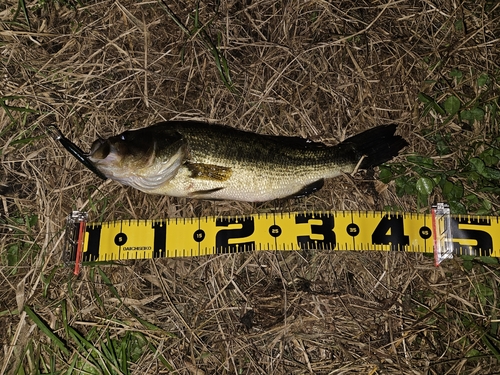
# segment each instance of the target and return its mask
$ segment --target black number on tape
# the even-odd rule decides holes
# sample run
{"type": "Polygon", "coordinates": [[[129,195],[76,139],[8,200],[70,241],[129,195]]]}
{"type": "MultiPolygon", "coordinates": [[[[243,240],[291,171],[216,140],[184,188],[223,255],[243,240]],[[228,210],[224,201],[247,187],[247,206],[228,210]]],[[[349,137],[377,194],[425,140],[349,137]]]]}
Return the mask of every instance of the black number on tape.
{"type": "Polygon", "coordinates": [[[155,222],[151,225],[154,230],[154,239],[153,258],[157,258],[165,256],[166,252],[166,234],[167,226],[165,222],[155,222]]]}
{"type": "Polygon", "coordinates": [[[491,235],[487,232],[481,230],[471,229],[461,229],[460,224],[476,225],[481,226],[491,226],[490,220],[486,219],[470,218],[472,219],[462,218],[451,218],[451,230],[453,239],[472,240],[476,242],[476,245],[464,244],[465,241],[454,241],[454,253],[460,255],[487,256],[491,255],[493,248],[493,241],[491,235]]]}
{"type": "Polygon", "coordinates": [[[88,234],[88,238],[87,251],[83,253],[83,261],[96,261],[99,257],[99,248],[101,233],[101,225],[95,225],[93,226],[87,225],[86,230],[88,234]]]}
{"type": "Polygon", "coordinates": [[[372,235],[372,243],[376,245],[391,245],[391,251],[403,251],[405,246],[409,245],[409,236],[404,235],[404,226],[403,217],[399,215],[385,215],[379,223],[372,235]]]}
{"type": "Polygon", "coordinates": [[[321,220],[321,225],[311,224],[311,233],[317,235],[322,235],[323,239],[319,240],[313,239],[309,236],[297,236],[298,243],[301,249],[310,249],[321,248],[333,250],[336,245],[336,237],[334,231],[334,219],[333,215],[327,214],[300,214],[296,215],[295,220],[296,224],[308,223],[312,220],[321,220]]]}
{"type": "Polygon", "coordinates": [[[233,218],[220,218],[216,219],[216,227],[228,227],[232,224],[241,224],[243,228],[231,229],[223,229],[218,231],[216,235],[216,253],[232,253],[246,251],[251,251],[255,250],[255,241],[234,243],[229,244],[229,239],[238,239],[247,237],[253,234],[255,226],[254,219],[250,217],[250,218],[237,219],[233,218]]]}

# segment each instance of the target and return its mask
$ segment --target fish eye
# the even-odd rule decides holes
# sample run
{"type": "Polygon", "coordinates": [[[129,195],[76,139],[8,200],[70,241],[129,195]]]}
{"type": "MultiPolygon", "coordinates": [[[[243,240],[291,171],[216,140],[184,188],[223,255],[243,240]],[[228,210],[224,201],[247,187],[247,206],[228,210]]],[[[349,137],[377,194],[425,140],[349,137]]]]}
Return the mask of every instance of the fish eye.
{"type": "Polygon", "coordinates": [[[130,133],[129,131],[125,131],[118,136],[121,141],[128,141],[129,139],[130,133]]]}

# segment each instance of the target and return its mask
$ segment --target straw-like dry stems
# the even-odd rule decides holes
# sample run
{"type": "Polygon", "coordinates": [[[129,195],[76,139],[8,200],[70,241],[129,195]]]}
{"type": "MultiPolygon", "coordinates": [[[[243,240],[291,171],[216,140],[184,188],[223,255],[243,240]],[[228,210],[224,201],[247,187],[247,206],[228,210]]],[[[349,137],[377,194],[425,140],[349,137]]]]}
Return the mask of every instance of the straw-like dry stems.
{"type": "MultiPolygon", "coordinates": [[[[64,218],[72,209],[87,210],[93,220],[245,214],[275,210],[379,210],[389,206],[410,212],[418,209],[415,195],[397,196],[394,184],[375,183],[373,172],[341,177],[306,199],[257,204],[187,200],[146,195],[111,182],[102,182],[73,159],[46,133],[51,123],[86,151],[94,139],[167,119],[202,119],[267,134],[299,136],[334,144],[360,131],[394,121],[410,144],[406,151],[438,159],[437,144],[448,136],[458,145],[468,145],[498,130],[492,103],[498,103],[500,6],[494,1],[248,1],[168,2],[170,17],[160,3],[123,0],[83,1],[73,8],[61,1],[3,1],[0,7],[0,223],[0,373],[74,373],[79,373],[280,374],[483,374],[499,372],[498,265],[468,260],[449,261],[437,270],[423,254],[360,252],[251,253],[199,258],[125,262],[119,265],[88,266],[77,279],[61,263],[64,218]],[[449,121],[434,110],[453,94],[462,105],[449,121]],[[484,105],[485,118],[465,126],[456,114],[484,105]],[[492,84],[479,87],[476,79],[485,71],[492,84]],[[430,107],[418,101],[420,91],[430,98],[430,107]],[[464,80],[450,74],[455,69],[464,73],[464,80]]],[[[439,159],[449,171],[458,168],[469,152],[460,146],[443,152],[439,159]]],[[[492,210],[500,204],[486,192],[477,192],[479,197],[490,197],[492,210]]],[[[405,169],[401,174],[411,177],[415,170],[405,169]]],[[[453,98],[447,108],[457,108],[453,98]]]]}

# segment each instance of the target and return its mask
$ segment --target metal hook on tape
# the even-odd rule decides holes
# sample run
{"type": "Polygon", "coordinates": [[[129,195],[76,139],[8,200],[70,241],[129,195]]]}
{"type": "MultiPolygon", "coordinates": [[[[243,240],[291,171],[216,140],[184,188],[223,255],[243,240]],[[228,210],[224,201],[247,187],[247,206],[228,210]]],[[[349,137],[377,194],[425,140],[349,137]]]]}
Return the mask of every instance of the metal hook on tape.
{"type": "Polygon", "coordinates": [[[448,204],[443,203],[439,203],[431,207],[433,231],[434,247],[434,253],[435,265],[439,266],[443,260],[453,258],[453,240],[451,226],[451,212],[448,204]]]}

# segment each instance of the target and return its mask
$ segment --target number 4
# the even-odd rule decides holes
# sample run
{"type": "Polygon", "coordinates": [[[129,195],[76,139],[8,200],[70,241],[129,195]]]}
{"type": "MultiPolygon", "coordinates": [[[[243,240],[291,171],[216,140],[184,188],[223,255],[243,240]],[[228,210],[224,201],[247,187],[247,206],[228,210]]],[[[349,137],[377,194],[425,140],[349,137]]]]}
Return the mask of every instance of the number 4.
{"type": "Polygon", "coordinates": [[[378,245],[391,245],[391,251],[403,251],[405,246],[409,246],[409,236],[404,235],[404,226],[403,217],[399,215],[389,215],[385,215],[379,223],[372,235],[372,243],[378,245]]]}

